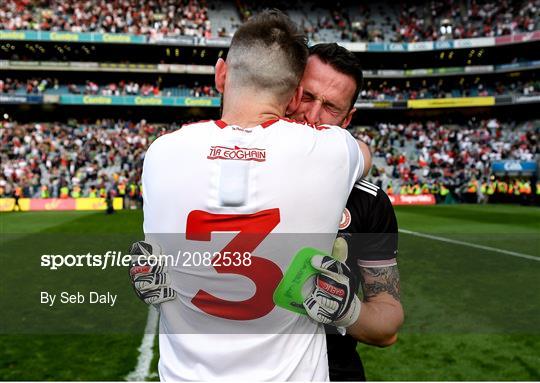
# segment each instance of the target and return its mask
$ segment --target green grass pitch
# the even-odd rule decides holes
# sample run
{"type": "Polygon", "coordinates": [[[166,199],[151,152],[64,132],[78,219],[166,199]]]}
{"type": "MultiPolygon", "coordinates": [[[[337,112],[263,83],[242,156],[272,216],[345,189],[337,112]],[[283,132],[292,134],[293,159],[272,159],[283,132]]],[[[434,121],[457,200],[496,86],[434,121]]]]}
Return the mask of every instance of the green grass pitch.
{"type": "MultiPolygon", "coordinates": [[[[402,284],[402,299],[406,314],[406,322],[395,345],[385,349],[359,345],[369,380],[540,380],[540,262],[520,257],[519,253],[540,258],[540,209],[531,207],[461,205],[455,206],[396,207],[400,229],[433,236],[428,238],[402,233],[399,242],[399,262],[402,284]],[[489,250],[478,245],[509,251],[515,255],[489,250]],[[440,238],[469,243],[478,247],[455,242],[443,242],[440,238]]],[[[146,307],[136,299],[130,289],[125,268],[115,268],[99,273],[86,270],[58,270],[56,274],[39,267],[35,252],[59,251],[76,241],[90,241],[96,250],[115,247],[126,252],[130,240],[141,235],[142,211],[122,211],[110,216],[97,212],[42,212],[4,213],[0,215],[0,263],[3,274],[0,290],[1,317],[0,326],[0,380],[123,380],[136,364],[147,313],[146,307]],[[122,302],[116,310],[75,308],[66,312],[58,311],[53,318],[33,301],[40,296],[28,294],[53,276],[58,283],[75,287],[94,283],[97,274],[109,288],[118,292],[122,302]],[[65,334],[65,328],[73,329],[73,334],[65,334]]],[[[154,355],[152,379],[156,379],[157,354],[154,355]]]]}

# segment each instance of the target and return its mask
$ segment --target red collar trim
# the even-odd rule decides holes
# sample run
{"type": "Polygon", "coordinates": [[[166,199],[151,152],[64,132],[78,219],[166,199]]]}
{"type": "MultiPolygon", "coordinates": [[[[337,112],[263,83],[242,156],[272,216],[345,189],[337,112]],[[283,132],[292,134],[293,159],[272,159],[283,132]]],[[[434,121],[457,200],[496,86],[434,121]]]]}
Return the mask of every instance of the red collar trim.
{"type": "Polygon", "coordinates": [[[271,119],[259,125],[263,128],[266,128],[279,121],[279,118],[274,118],[276,119],[271,119]]]}
{"type": "Polygon", "coordinates": [[[228,124],[224,121],[220,119],[221,120],[218,120],[214,121],[217,126],[222,129],[228,126],[228,124]]]}
{"type": "MultiPolygon", "coordinates": [[[[279,118],[274,118],[276,119],[271,119],[260,124],[259,126],[263,127],[261,128],[266,128],[270,126],[280,120],[279,118]]],[[[220,119],[221,120],[218,120],[214,121],[217,126],[222,129],[228,126],[230,124],[228,124],[224,121],[220,119]]]]}

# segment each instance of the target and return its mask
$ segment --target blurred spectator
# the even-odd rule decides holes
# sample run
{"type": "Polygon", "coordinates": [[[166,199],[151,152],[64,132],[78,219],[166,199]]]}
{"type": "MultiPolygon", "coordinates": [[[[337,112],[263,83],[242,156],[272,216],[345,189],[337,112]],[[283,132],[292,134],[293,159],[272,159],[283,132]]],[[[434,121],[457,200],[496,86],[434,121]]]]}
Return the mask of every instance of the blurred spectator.
{"type": "Polygon", "coordinates": [[[495,119],[478,121],[471,119],[467,126],[444,125],[434,121],[399,124],[381,123],[370,129],[354,129],[356,137],[370,143],[375,157],[384,158],[384,173],[390,175],[394,180],[393,189],[412,183],[425,183],[430,186],[439,182],[457,189],[465,187],[471,179],[486,180],[491,176],[491,161],[511,159],[511,160],[534,161],[540,152],[540,120],[521,123],[502,123],[495,119]]]}
{"type": "Polygon", "coordinates": [[[10,94],[14,93],[41,94],[53,90],[57,93],[84,94],[91,95],[116,96],[136,95],[147,96],[173,96],[175,90],[184,91],[184,95],[189,95],[195,97],[214,97],[218,94],[214,87],[207,84],[201,85],[197,82],[191,87],[183,84],[178,85],[177,88],[166,88],[162,91],[159,86],[159,80],[154,83],[127,81],[111,82],[105,85],[100,85],[93,81],[88,80],[85,84],[74,84],[70,83],[66,85],[59,84],[58,79],[52,79],[48,78],[44,79],[34,78],[26,80],[8,78],[4,79],[0,79],[0,93],[6,93],[10,94]]]}
{"type": "MultiPolygon", "coordinates": [[[[66,123],[34,123],[0,122],[1,163],[0,180],[0,191],[3,196],[12,196],[17,188],[21,188],[23,197],[88,197],[105,196],[111,191],[127,199],[126,204],[133,207],[140,202],[140,178],[144,154],[148,146],[160,135],[179,129],[177,124],[150,124],[143,120],[139,122],[103,119],[92,123],[73,121],[66,123]]],[[[403,124],[381,123],[373,127],[352,129],[355,136],[371,145],[376,162],[373,171],[373,180],[387,190],[390,184],[393,192],[422,193],[421,189],[446,187],[465,192],[473,180],[484,181],[491,178],[491,161],[509,159],[531,161],[540,153],[540,120],[519,123],[503,123],[495,119],[478,121],[473,119],[466,126],[444,125],[434,121],[403,124]]]]}
{"type": "Polygon", "coordinates": [[[34,30],[110,33],[127,33],[141,35],[164,36],[172,37],[184,35],[188,36],[207,37],[211,36],[211,26],[208,18],[205,0],[154,0],[138,2],[127,0],[92,0],[88,1],[76,0],[3,0],[0,9],[0,29],[13,30],[34,30]]]}

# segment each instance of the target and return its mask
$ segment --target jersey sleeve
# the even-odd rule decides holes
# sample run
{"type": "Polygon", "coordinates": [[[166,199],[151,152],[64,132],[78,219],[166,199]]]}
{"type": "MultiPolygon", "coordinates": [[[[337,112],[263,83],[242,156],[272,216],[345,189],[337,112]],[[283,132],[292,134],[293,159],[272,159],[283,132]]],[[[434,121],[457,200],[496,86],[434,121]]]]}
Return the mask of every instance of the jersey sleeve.
{"type": "Polygon", "coordinates": [[[364,256],[358,260],[359,265],[363,267],[376,266],[389,266],[395,263],[398,251],[398,228],[397,221],[393,207],[390,200],[384,191],[379,190],[373,205],[368,225],[368,233],[364,250],[364,256]]]}
{"type": "Polygon", "coordinates": [[[362,176],[364,169],[364,159],[358,143],[354,137],[345,129],[340,128],[346,142],[347,150],[348,154],[349,170],[349,179],[351,182],[350,186],[352,187],[354,183],[360,180],[362,176]]]}
{"type": "Polygon", "coordinates": [[[349,199],[347,206],[351,216],[351,223],[348,228],[342,231],[341,235],[345,237],[349,246],[349,256],[356,266],[367,267],[384,267],[396,264],[396,260],[398,249],[398,228],[397,221],[393,207],[386,193],[379,188],[375,190],[371,189],[372,184],[362,181],[366,186],[356,185],[349,199]]]}
{"type": "MultiPolygon", "coordinates": [[[[143,163],[143,169],[141,178],[141,182],[144,190],[143,197],[143,213],[144,217],[143,224],[143,230],[145,234],[159,232],[159,216],[158,212],[163,211],[163,207],[159,202],[159,193],[163,188],[163,184],[160,180],[164,179],[163,172],[167,167],[163,165],[163,159],[161,158],[162,148],[165,139],[165,135],[155,140],[146,151],[143,163]]],[[[146,239],[149,240],[148,236],[146,239]]]]}

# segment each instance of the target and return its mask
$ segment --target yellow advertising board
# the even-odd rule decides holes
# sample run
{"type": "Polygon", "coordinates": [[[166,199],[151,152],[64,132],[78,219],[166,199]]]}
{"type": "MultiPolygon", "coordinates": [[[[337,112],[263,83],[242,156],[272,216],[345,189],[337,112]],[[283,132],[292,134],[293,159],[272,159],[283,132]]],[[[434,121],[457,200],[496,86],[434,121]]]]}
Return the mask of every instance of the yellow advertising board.
{"type": "MultiPolygon", "coordinates": [[[[106,210],[107,206],[104,198],[79,198],[75,200],[75,210],[106,210]]],[[[119,197],[113,199],[113,206],[115,210],[121,210],[123,207],[123,199],[119,197]]]]}
{"type": "Polygon", "coordinates": [[[491,106],[495,105],[495,97],[459,97],[457,98],[451,98],[429,99],[407,100],[407,108],[417,109],[438,108],[472,107],[485,106],[491,106]]]}
{"type": "MultiPolygon", "coordinates": [[[[0,198],[0,212],[7,212],[14,211],[15,205],[15,199],[13,198],[0,198]]],[[[30,199],[26,198],[20,198],[19,201],[20,210],[23,211],[29,211],[30,209],[30,199]]]]}
{"type": "MultiPolygon", "coordinates": [[[[0,212],[7,212],[20,210],[22,211],[41,211],[46,210],[50,211],[71,210],[106,210],[107,206],[104,198],[68,198],[64,199],[54,198],[31,198],[21,198],[19,202],[20,209],[15,208],[15,198],[0,198],[0,212]]],[[[119,210],[123,209],[123,199],[119,197],[113,198],[113,206],[115,210],[119,210]]]]}

